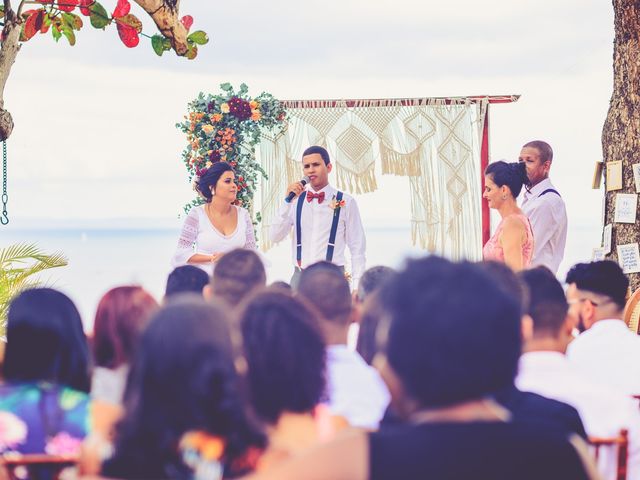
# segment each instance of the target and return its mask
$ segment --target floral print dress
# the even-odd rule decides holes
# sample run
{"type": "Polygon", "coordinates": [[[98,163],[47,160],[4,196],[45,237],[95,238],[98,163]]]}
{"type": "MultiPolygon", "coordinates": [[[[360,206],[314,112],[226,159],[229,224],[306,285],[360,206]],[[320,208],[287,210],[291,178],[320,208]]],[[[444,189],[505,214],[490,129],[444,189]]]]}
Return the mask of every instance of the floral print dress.
{"type": "Polygon", "coordinates": [[[48,383],[0,384],[0,454],[5,455],[13,453],[24,454],[42,454],[66,456],[74,456],[79,454],[81,442],[89,434],[90,414],[90,399],[88,394],[65,387],[48,383]]]}

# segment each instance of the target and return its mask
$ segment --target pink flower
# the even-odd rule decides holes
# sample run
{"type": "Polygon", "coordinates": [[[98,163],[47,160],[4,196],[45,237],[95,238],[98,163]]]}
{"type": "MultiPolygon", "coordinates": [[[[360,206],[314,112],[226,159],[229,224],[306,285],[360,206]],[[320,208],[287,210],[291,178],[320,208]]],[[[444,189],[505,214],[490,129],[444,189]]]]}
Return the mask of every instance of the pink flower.
{"type": "Polygon", "coordinates": [[[0,412],[0,450],[3,450],[15,448],[18,444],[22,443],[26,440],[27,434],[27,425],[19,417],[9,412],[0,412]]]}
{"type": "Polygon", "coordinates": [[[82,440],[71,436],[66,432],[61,432],[48,441],[45,448],[45,452],[50,455],[67,455],[67,456],[79,454],[82,440]]]}

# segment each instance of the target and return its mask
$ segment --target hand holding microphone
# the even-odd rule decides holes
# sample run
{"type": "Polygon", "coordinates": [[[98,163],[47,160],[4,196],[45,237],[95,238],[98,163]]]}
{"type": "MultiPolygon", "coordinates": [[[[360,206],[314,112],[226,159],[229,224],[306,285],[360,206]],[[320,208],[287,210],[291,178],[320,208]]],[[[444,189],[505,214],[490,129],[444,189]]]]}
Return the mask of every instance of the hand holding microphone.
{"type": "Polygon", "coordinates": [[[286,198],[285,197],[285,202],[290,203],[293,199],[297,197],[304,191],[304,187],[310,180],[308,176],[304,176],[300,182],[296,182],[290,185],[287,190],[289,192],[286,198]]]}

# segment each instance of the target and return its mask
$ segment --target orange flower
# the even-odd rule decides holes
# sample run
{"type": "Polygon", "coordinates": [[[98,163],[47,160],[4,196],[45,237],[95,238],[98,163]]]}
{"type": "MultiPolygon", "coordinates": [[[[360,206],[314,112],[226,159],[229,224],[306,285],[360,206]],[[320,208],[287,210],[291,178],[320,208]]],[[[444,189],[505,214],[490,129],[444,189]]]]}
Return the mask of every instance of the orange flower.
{"type": "Polygon", "coordinates": [[[206,124],[202,126],[202,129],[205,133],[209,135],[214,131],[214,127],[213,126],[209,124],[206,124]]]}
{"type": "Polygon", "coordinates": [[[254,110],[258,108],[259,104],[255,100],[250,102],[249,103],[249,104],[252,110],[254,110]]]}
{"type": "Polygon", "coordinates": [[[252,112],[251,119],[255,121],[259,121],[260,120],[262,115],[261,114],[259,111],[255,110],[253,111],[252,112]]]}
{"type": "Polygon", "coordinates": [[[211,116],[213,122],[220,122],[218,121],[222,120],[222,115],[216,113],[211,116]]]}

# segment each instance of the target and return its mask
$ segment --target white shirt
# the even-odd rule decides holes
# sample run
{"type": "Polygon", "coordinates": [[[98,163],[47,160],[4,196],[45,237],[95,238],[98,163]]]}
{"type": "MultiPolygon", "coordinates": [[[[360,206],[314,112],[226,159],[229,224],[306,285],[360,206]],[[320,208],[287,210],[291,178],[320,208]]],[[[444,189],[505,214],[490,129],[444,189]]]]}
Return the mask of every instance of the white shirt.
{"type": "Polygon", "coordinates": [[[103,367],[94,367],[92,376],[91,393],[92,398],[98,400],[117,405],[121,405],[123,398],[129,369],[128,365],[124,364],[115,369],[110,369],[103,367]]]}
{"type": "MultiPolygon", "coordinates": [[[[252,221],[247,209],[235,206],[237,213],[237,225],[235,231],[228,235],[224,235],[215,228],[209,219],[204,208],[204,204],[191,209],[185,219],[176,250],[171,262],[173,268],[187,264],[190,257],[196,254],[210,255],[217,252],[225,253],[237,248],[257,249],[252,221]]],[[[213,271],[213,263],[197,263],[192,264],[201,268],[211,275],[213,271]]]]}
{"type": "Polygon", "coordinates": [[[581,334],[568,345],[567,356],[570,362],[585,375],[602,384],[611,386],[629,395],[640,395],[640,337],[629,330],[625,323],[618,319],[604,319],[594,323],[591,328],[581,334]]]}
{"type": "MultiPolygon", "coordinates": [[[[327,248],[329,240],[334,211],[331,205],[338,191],[328,184],[327,186],[315,193],[325,192],[325,200],[320,204],[316,198],[309,203],[305,197],[301,214],[301,229],[302,243],[301,268],[305,268],[312,264],[326,259],[327,248]]],[[[352,285],[355,289],[365,269],[365,256],[366,240],[357,203],[354,198],[345,193],[342,197],[346,204],[341,209],[338,225],[332,262],[339,266],[345,266],[345,247],[348,246],[351,256],[351,267],[352,285]]],[[[297,267],[296,250],[296,236],[294,227],[296,220],[296,211],[298,198],[289,203],[284,202],[270,228],[270,239],[274,242],[279,242],[292,231],[292,257],[293,265],[297,267]]],[[[312,191],[309,184],[306,191],[312,191]]]]}
{"type": "Polygon", "coordinates": [[[390,395],[388,390],[377,370],[367,364],[357,352],[352,351],[345,345],[328,345],[327,350],[327,392],[329,399],[329,408],[333,415],[344,417],[351,426],[369,429],[377,429],[390,401],[390,395]]]}
{"type": "MultiPolygon", "coordinates": [[[[640,411],[636,402],[624,394],[610,389],[605,386],[593,382],[574,367],[562,353],[549,351],[526,352],[521,356],[518,373],[515,383],[520,390],[532,392],[573,406],[578,412],[589,436],[604,437],[616,437],[622,428],[629,430],[628,480],[640,479],[640,411]]],[[[614,479],[617,463],[615,448],[602,447],[598,464],[599,469],[606,479],[614,479]]]]}
{"type": "Polygon", "coordinates": [[[521,207],[524,214],[529,218],[534,238],[534,249],[531,266],[546,266],[555,274],[563,258],[567,234],[567,216],[564,201],[560,196],[552,192],[539,196],[546,190],[555,189],[549,179],[545,179],[533,187],[530,192],[525,190],[522,198],[521,207]]]}

